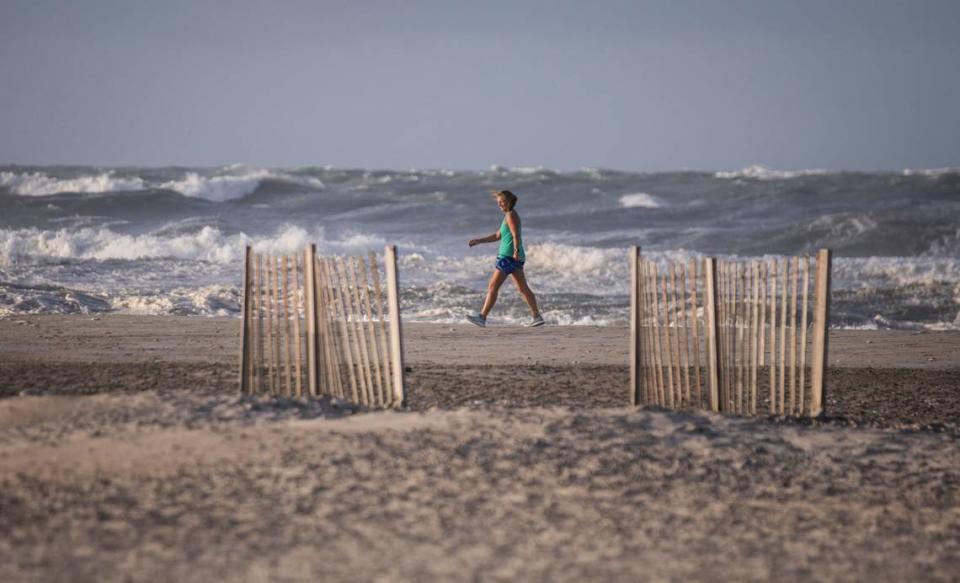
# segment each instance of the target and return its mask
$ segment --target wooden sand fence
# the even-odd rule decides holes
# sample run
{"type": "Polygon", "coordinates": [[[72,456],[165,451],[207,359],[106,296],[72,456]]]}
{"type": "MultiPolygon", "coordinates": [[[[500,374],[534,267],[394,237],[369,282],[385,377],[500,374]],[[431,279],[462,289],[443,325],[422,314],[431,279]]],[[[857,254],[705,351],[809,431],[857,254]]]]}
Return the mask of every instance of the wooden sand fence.
{"type": "Polygon", "coordinates": [[[821,416],[826,390],[831,260],[831,250],[821,249],[815,257],[803,256],[751,261],[727,261],[709,257],[680,262],[659,263],[642,258],[639,247],[630,248],[631,278],[631,361],[630,398],[632,405],[647,404],[675,408],[699,408],[742,415],[821,416]]]}
{"type": "Polygon", "coordinates": [[[387,246],[383,256],[383,275],[377,255],[372,252],[367,256],[334,257],[318,256],[315,245],[311,245],[301,254],[275,256],[256,253],[248,246],[245,253],[243,315],[239,385],[242,392],[297,396],[330,395],[364,405],[398,407],[404,405],[405,397],[396,256],[396,247],[387,246]]]}

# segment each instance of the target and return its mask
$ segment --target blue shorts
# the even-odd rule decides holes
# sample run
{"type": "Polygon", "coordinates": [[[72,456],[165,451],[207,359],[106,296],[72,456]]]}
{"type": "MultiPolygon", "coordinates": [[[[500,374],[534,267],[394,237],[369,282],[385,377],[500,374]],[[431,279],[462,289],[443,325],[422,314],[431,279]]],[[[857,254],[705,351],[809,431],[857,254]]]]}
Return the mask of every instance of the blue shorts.
{"type": "Polygon", "coordinates": [[[506,275],[510,275],[515,271],[524,267],[524,261],[517,261],[512,257],[502,256],[498,256],[495,267],[506,275]]]}

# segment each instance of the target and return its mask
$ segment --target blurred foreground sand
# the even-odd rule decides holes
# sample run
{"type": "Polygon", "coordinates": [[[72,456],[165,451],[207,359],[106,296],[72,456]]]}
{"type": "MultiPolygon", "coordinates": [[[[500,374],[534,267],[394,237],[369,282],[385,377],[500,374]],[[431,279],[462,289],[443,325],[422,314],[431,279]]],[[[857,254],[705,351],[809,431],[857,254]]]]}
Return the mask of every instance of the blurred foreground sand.
{"type": "Polygon", "coordinates": [[[240,396],[236,392],[237,320],[118,316],[50,316],[0,320],[0,396],[0,459],[0,581],[442,580],[739,580],[800,579],[951,580],[960,572],[960,333],[832,332],[829,412],[835,419],[813,425],[626,408],[627,331],[620,328],[473,329],[465,326],[406,325],[406,345],[410,407],[423,412],[367,412],[339,401],[240,396]]]}

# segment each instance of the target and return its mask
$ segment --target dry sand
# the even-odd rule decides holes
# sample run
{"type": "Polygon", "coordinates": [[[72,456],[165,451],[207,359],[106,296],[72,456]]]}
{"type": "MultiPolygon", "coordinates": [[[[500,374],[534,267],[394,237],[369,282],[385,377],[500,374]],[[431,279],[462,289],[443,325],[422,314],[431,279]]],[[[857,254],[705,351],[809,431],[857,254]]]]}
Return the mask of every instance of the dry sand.
{"type": "Polygon", "coordinates": [[[617,328],[472,329],[462,326],[406,325],[410,412],[367,412],[342,402],[241,396],[235,393],[237,320],[118,316],[51,316],[0,320],[0,396],[0,456],[0,581],[66,581],[467,580],[768,580],[773,578],[835,580],[957,580],[960,568],[960,333],[836,332],[831,334],[829,420],[812,424],[729,418],[703,413],[627,409],[626,330],[617,328]]]}

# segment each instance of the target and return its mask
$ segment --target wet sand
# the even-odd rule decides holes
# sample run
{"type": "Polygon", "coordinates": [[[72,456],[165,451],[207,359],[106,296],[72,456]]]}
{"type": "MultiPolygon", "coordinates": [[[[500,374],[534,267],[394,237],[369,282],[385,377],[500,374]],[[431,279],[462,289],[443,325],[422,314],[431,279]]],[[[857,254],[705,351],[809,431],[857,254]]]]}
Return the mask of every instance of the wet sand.
{"type": "Polygon", "coordinates": [[[237,320],[118,316],[52,316],[0,319],[0,401],[0,581],[403,580],[768,580],[773,578],[851,580],[954,580],[960,571],[960,332],[833,332],[826,421],[812,424],[627,408],[627,330],[615,328],[472,329],[464,326],[406,325],[409,412],[367,412],[343,402],[236,395],[237,320]]]}

